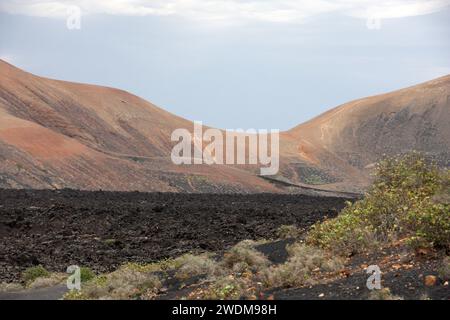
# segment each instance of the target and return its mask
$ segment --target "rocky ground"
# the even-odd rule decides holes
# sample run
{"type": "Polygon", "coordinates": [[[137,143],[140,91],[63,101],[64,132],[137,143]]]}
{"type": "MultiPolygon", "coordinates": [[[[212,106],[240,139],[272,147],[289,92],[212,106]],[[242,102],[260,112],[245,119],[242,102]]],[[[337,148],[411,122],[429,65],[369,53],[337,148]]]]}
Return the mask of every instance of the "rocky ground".
{"type": "Polygon", "coordinates": [[[53,272],[64,272],[67,266],[75,264],[92,268],[96,272],[112,271],[125,262],[151,262],[180,255],[186,252],[205,251],[220,252],[245,239],[272,238],[280,225],[296,225],[304,229],[322,218],[335,216],[344,205],[346,199],[339,198],[268,194],[246,195],[175,194],[153,193],[84,192],[71,190],[52,191],[0,190],[0,281],[17,281],[22,271],[33,265],[41,265],[53,272]]]}
{"type": "MultiPolygon", "coordinates": [[[[187,252],[197,254],[204,252],[215,253],[215,259],[229,255],[228,249],[244,239],[267,239],[253,248],[268,258],[272,266],[284,265],[289,259],[289,253],[286,247],[303,240],[304,231],[315,222],[336,215],[343,207],[347,199],[339,198],[265,194],[251,195],[227,195],[99,192],[0,190],[0,282],[21,282],[21,272],[32,266],[41,265],[51,272],[63,273],[68,266],[74,264],[91,268],[98,274],[113,271],[128,262],[148,263],[161,261],[166,258],[176,258],[187,252]],[[277,240],[277,231],[281,225],[295,225],[299,231],[296,237],[277,240]]],[[[344,265],[335,271],[327,273],[312,271],[310,283],[293,287],[258,288],[258,282],[248,284],[247,289],[252,290],[250,297],[257,299],[355,299],[425,299],[450,300],[448,265],[446,275],[440,274],[445,253],[432,250],[413,251],[401,240],[366,254],[360,254],[347,258],[344,265]],[[370,291],[366,285],[369,276],[366,272],[368,265],[378,265],[382,273],[382,290],[370,291]]],[[[207,273],[180,279],[174,269],[156,273],[161,280],[161,288],[150,297],[156,299],[202,299],[211,284],[207,273]]],[[[32,288],[0,292],[0,299],[60,299],[66,291],[64,284],[58,283],[45,288],[32,288]]]]}

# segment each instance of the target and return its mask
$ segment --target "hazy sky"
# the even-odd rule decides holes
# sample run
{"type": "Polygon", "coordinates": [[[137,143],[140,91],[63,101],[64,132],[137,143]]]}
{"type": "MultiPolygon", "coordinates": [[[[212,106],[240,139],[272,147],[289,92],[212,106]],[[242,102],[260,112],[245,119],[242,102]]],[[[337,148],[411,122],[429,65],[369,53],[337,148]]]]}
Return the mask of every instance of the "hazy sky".
{"type": "Polygon", "coordinates": [[[200,120],[209,125],[224,128],[268,128],[287,129],[342,103],[358,98],[394,90],[442,76],[450,73],[450,1],[430,0],[353,1],[349,0],[326,1],[318,0],[172,0],[31,1],[0,0],[0,57],[31,72],[52,78],[111,86],[127,90],[144,98],[167,110],[191,120],[200,120]],[[76,15],[77,8],[81,9],[81,29],[67,29],[67,18],[76,15]]]}

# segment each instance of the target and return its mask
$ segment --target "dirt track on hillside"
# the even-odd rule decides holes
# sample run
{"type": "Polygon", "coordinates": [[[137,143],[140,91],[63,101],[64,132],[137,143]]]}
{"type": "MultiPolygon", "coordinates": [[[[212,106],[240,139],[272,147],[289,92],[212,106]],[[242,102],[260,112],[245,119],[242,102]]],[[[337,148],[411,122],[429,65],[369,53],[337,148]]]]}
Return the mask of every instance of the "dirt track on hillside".
{"type": "Polygon", "coordinates": [[[180,255],[189,251],[221,251],[242,240],[274,237],[276,229],[283,224],[295,224],[300,227],[307,227],[326,216],[334,216],[344,205],[345,199],[325,197],[321,198],[297,195],[258,194],[254,195],[217,195],[199,194],[127,193],[64,191],[36,191],[0,190],[0,281],[17,281],[22,271],[28,267],[40,264],[52,271],[64,272],[68,265],[88,266],[98,272],[111,271],[127,261],[140,262],[149,262],[180,255]]]}

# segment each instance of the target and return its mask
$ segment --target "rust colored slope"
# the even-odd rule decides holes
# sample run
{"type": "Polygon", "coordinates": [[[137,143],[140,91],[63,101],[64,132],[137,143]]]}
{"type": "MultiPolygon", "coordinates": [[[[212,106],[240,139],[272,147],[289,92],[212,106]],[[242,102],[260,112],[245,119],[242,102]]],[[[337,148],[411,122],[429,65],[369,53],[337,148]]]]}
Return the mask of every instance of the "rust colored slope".
{"type": "Polygon", "coordinates": [[[192,129],[193,123],[171,114],[127,92],[110,88],[52,80],[32,75],[0,60],[0,187],[27,188],[65,188],[117,190],[206,192],[253,192],[257,191],[278,192],[277,188],[252,173],[225,166],[218,167],[202,166],[176,167],[169,161],[172,145],[170,138],[172,131],[178,128],[192,129]]]}
{"type": "Polygon", "coordinates": [[[448,165],[450,156],[450,75],[441,78],[391,93],[370,97],[344,104],[292,129],[285,133],[285,145],[284,154],[308,159],[323,168],[331,170],[337,175],[342,175],[355,182],[358,178],[367,179],[367,175],[363,172],[365,167],[369,166],[376,161],[384,154],[393,155],[411,150],[418,150],[428,153],[444,165],[448,165]]]}
{"type": "Polygon", "coordinates": [[[76,138],[85,145],[101,151],[148,156],[161,156],[170,150],[170,134],[176,128],[192,127],[190,122],[169,113],[131,94],[120,90],[104,87],[52,80],[32,75],[14,67],[0,60],[0,108],[15,117],[33,122],[67,136],[76,138]]]}

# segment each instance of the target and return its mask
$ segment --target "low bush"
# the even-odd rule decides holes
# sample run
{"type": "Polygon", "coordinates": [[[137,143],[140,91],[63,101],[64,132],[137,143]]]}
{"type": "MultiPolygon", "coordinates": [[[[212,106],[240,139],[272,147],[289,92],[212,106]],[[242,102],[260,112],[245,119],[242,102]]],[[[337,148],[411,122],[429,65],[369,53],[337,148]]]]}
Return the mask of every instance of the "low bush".
{"type": "Polygon", "coordinates": [[[295,239],[300,237],[302,233],[302,230],[301,230],[294,225],[283,225],[279,227],[276,232],[278,238],[281,239],[289,239],[293,238],[295,239]]]}
{"type": "Polygon", "coordinates": [[[344,265],[344,261],[341,257],[332,256],[324,251],[323,250],[297,243],[287,247],[289,255],[288,261],[283,264],[270,267],[262,271],[261,274],[262,282],[266,288],[283,287],[290,287],[301,286],[306,284],[310,285],[315,284],[314,273],[325,272],[336,272],[342,269],[344,265]]]}
{"type": "Polygon", "coordinates": [[[188,299],[216,300],[230,300],[247,299],[255,295],[255,288],[253,284],[250,279],[241,277],[235,277],[232,275],[228,275],[217,278],[205,288],[200,288],[192,292],[188,297],[188,299]]]}
{"type": "Polygon", "coordinates": [[[80,274],[81,282],[87,282],[91,280],[96,276],[95,274],[90,268],[86,267],[81,267],[80,270],[80,274]]]}
{"type": "Polygon", "coordinates": [[[368,299],[369,300],[404,300],[400,297],[392,294],[389,288],[383,288],[379,290],[374,290],[370,292],[368,299]]]}
{"type": "Polygon", "coordinates": [[[346,207],[338,217],[313,226],[307,237],[308,243],[332,250],[337,253],[348,255],[364,251],[380,243],[385,243],[400,238],[408,238],[411,244],[417,246],[429,246],[439,248],[450,248],[450,208],[448,203],[438,202],[434,196],[439,195],[438,199],[445,199],[450,176],[448,170],[440,170],[433,164],[428,163],[423,156],[414,152],[394,158],[386,158],[378,164],[374,184],[363,199],[354,203],[348,203],[346,207]]]}
{"type": "Polygon", "coordinates": [[[202,275],[209,275],[213,274],[217,272],[219,267],[215,261],[207,254],[197,255],[190,254],[186,254],[174,260],[177,266],[176,277],[180,279],[187,279],[191,277],[202,275]]]}
{"type": "Polygon", "coordinates": [[[221,263],[221,266],[228,269],[233,269],[237,272],[243,272],[247,270],[253,271],[257,271],[263,269],[269,265],[269,260],[260,252],[255,249],[256,243],[250,240],[246,240],[239,243],[225,253],[221,263]]]}
{"type": "Polygon", "coordinates": [[[134,299],[147,297],[151,298],[158,292],[161,287],[161,282],[157,276],[152,274],[140,272],[130,268],[123,267],[109,274],[93,278],[92,280],[82,285],[81,291],[72,290],[64,296],[64,299],[71,300],[97,299],[106,300],[111,300],[134,299]]]}
{"type": "Polygon", "coordinates": [[[446,281],[450,280],[450,257],[448,256],[446,256],[443,260],[441,265],[438,270],[439,276],[442,280],[446,281]]]}
{"type": "Polygon", "coordinates": [[[27,284],[29,284],[41,277],[48,277],[50,274],[43,266],[39,265],[40,266],[36,266],[28,268],[22,273],[22,280],[27,284]]]}

